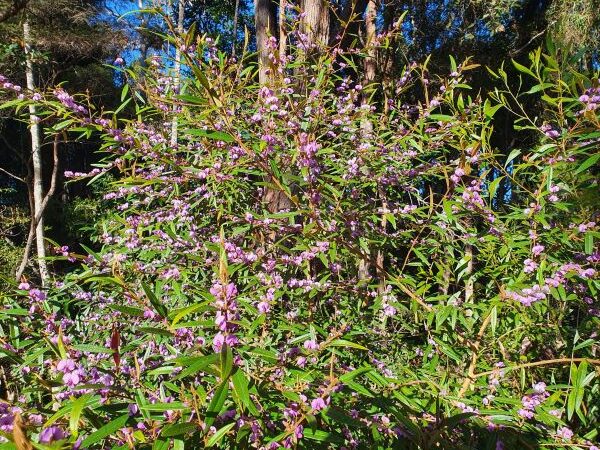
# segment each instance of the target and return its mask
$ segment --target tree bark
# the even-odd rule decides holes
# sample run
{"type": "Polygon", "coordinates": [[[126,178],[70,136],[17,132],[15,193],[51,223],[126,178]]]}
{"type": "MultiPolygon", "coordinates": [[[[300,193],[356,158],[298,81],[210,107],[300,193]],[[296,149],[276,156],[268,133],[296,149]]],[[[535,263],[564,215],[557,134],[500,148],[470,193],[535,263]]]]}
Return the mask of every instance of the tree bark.
{"type": "Polygon", "coordinates": [[[465,294],[464,299],[465,303],[470,303],[473,301],[474,285],[474,281],[472,276],[473,272],[473,246],[470,244],[465,244],[465,256],[467,260],[467,266],[465,276],[465,294]]]}
{"type": "MultiPolygon", "coordinates": [[[[37,109],[35,105],[31,103],[29,107],[32,156],[33,174],[33,201],[32,222],[39,215],[35,231],[36,237],[36,246],[39,271],[42,284],[44,286],[49,276],[45,259],[46,254],[45,250],[43,216],[41,207],[43,200],[43,177],[41,147],[41,131],[37,115],[37,109]]],[[[35,87],[31,49],[32,37],[29,23],[26,19],[23,24],[23,32],[24,46],[26,58],[26,82],[28,90],[33,91],[35,87]]]]}
{"type": "MultiPolygon", "coordinates": [[[[366,7],[365,16],[365,23],[366,39],[365,44],[366,56],[364,60],[364,68],[363,83],[365,86],[373,82],[375,78],[375,50],[373,47],[373,41],[376,35],[376,27],[375,22],[377,6],[375,0],[369,0],[366,7]]],[[[380,282],[378,289],[380,295],[383,293],[385,282],[382,271],[384,260],[382,251],[376,252],[376,261],[377,277],[380,282]]],[[[368,260],[363,259],[359,263],[358,271],[359,279],[363,280],[369,278],[370,265],[368,260]]],[[[361,130],[363,134],[368,139],[373,130],[373,123],[367,118],[361,120],[361,130]]],[[[382,222],[382,226],[385,230],[386,224],[385,214],[387,211],[387,205],[384,194],[381,189],[378,189],[378,195],[382,203],[383,211],[382,222]]],[[[362,104],[369,104],[368,91],[362,94],[362,104]]]]}
{"type": "MultiPolygon", "coordinates": [[[[181,64],[182,62],[181,45],[177,45],[175,53],[174,85],[174,89],[179,95],[181,87],[181,64]]],[[[177,146],[178,136],[178,127],[177,104],[173,105],[173,116],[171,130],[170,146],[173,148],[177,146]]],[[[184,32],[185,1],[186,0],[178,0],[177,32],[180,38],[184,32]]]]}
{"type": "Polygon", "coordinates": [[[286,21],[286,16],[287,0],[280,0],[279,7],[279,56],[280,60],[284,59],[286,55],[287,36],[286,21]]]}
{"type": "Polygon", "coordinates": [[[364,64],[364,68],[365,72],[364,77],[364,84],[367,85],[373,82],[375,78],[376,68],[376,48],[374,47],[374,43],[376,36],[376,26],[375,22],[377,13],[377,5],[376,0],[369,0],[367,4],[365,15],[366,45],[366,56],[364,64]]]}
{"type": "Polygon", "coordinates": [[[240,0],[235,0],[234,19],[233,18],[232,40],[232,56],[235,56],[236,52],[237,33],[239,14],[239,10],[240,0]]]}
{"type": "Polygon", "coordinates": [[[307,37],[307,43],[308,47],[317,46],[327,46],[329,42],[330,23],[329,4],[329,0],[302,0],[301,5],[301,10],[304,16],[301,22],[301,30],[307,37]]]}
{"type": "Polygon", "coordinates": [[[276,35],[276,20],[274,4],[271,0],[255,0],[255,16],[256,38],[258,56],[259,74],[259,84],[266,85],[269,81],[269,68],[270,64],[269,55],[270,51],[269,44],[269,38],[276,35]]]}

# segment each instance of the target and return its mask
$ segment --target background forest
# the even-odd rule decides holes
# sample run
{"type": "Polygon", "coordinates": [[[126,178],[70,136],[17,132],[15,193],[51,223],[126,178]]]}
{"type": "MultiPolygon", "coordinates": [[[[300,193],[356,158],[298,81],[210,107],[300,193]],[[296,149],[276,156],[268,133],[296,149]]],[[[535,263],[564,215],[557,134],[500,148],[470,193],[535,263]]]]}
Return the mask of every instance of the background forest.
{"type": "Polygon", "coordinates": [[[600,415],[599,188],[600,88],[598,84],[600,23],[599,0],[344,0],[100,1],[0,0],[0,331],[0,445],[10,448],[316,448],[447,449],[598,448],[600,415]]]}

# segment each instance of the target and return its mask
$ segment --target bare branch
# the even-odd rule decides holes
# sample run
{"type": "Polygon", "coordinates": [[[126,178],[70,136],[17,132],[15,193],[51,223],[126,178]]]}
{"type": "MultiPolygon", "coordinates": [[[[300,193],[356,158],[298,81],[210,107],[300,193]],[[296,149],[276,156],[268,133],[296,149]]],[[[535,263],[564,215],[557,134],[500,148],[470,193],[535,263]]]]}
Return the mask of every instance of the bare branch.
{"type": "Polygon", "coordinates": [[[21,182],[26,183],[25,179],[21,178],[6,170],[1,167],[0,168],[0,172],[2,172],[11,177],[21,182]]]}

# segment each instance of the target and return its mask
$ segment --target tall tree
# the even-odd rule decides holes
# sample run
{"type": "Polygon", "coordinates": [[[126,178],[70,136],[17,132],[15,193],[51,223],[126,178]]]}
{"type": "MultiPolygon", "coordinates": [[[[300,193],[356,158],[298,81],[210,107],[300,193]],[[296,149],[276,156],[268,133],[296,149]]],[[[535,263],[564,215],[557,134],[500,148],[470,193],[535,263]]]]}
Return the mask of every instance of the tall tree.
{"type": "Polygon", "coordinates": [[[259,75],[259,82],[264,85],[268,83],[269,78],[268,74],[270,61],[268,56],[271,51],[269,44],[269,38],[276,35],[276,16],[275,3],[271,0],[255,0],[255,17],[256,39],[256,44],[258,57],[259,75]]]}
{"type": "MultiPolygon", "coordinates": [[[[181,77],[182,51],[181,46],[177,45],[175,53],[174,88],[179,92],[181,85],[181,77]]],[[[185,7],[185,0],[178,0],[177,17],[177,31],[179,36],[182,36],[184,31],[185,7]]],[[[173,114],[170,143],[173,148],[177,145],[178,135],[178,123],[177,114],[173,114]]],[[[178,106],[174,105],[174,109],[178,106]]]]}
{"type": "MultiPolygon", "coordinates": [[[[95,7],[101,1],[87,0],[70,1],[64,0],[45,0],[13,1],[9,14],[4,14],[6,3],[0,0],[0,11],[6,20],[0,23],[0,70],[18,84],[25,84],[29,93],[60,81],[70,81],[72,89],[88,88],[91,95],[96,92],[106,95],[110,90],[100,82],[106,73],[112,86],[112,76],[98,65],[97,70],[89,71],[84,68],[98,63],[113,47],[117,33],[105,33],[106,29],[100,20],[95,20],[99,13],[95,7]],[[90,76],[94,76],[94,83],[90,83],[90,76]]],[[[55,185],[44,178],[49,172],[44,166],[44,147],[43,132],[36,107],[29,105],[29,143],[10,132],[10,126],[2,137],[3,144],[21,153],[21,158],[31,177],[15,177],[27,182],[31,222],[31,236],[35,235],[35,244],[40,278],[44,284],[48,277],[48,268],[44,258],[46,254],[44,235],[45,225],[44,209],[45,199],[54,190],[47,188],[55,185]]],[[[22,260],[27,263],[29,244],[22,260]]],[[[6,172],[13,172],[16,167],[7,167],[6,172]]],[[[16,172],[21,172],[22,168],[18,166],[16,172]]],[[[57,166],[52,167],[53,174],[57,166]]],[[[8,116],[7,121],[14,120],[8,116]]]]}
{"type": "Polygon", "coordinates": [[[301,0],[301,10],[304,16],[301,22],[302,27],[302,31],[307,37],[307,44],[310,46],[314,45],[319,46],[325,46],[329,44],[330,24],[330,2],[327,0],[301,0]]]}
{"type": "MultiPolygon", "coordinates": [[[[33,168],[33,175],[32,222],[39,216],[37,226],[35,226],[36,244],[39,272],[42,284],[45,284],[48,278],[48,268],[45,260],[46,254],[45,249],[43,212],[41,207],[44,196],[41,147],[41,128],[39,124],[36,107],[34,104],[29,104],[32,164],[33,168]]],[[[24,48],[26,59],[26,82],[28,91],[34,91],[36,88],[34,77],[34,73],[32,53],[32,38],[29,21],[27,17],[23,23],[23,36],[24,48]]]]}

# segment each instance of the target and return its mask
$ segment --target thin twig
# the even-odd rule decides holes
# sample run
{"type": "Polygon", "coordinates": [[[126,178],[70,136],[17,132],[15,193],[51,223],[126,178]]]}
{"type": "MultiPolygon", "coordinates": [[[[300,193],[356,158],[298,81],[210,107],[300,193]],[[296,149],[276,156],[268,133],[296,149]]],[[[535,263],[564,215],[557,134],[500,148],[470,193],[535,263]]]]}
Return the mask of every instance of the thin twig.
{"type": "Polygon", "coordinates": [[[22,178],[17,176],[6,170],[1,167],[0,168],[0,172],[2,172],[11,177],[21,182],[26,183],[25,179],[22,178]]]}

